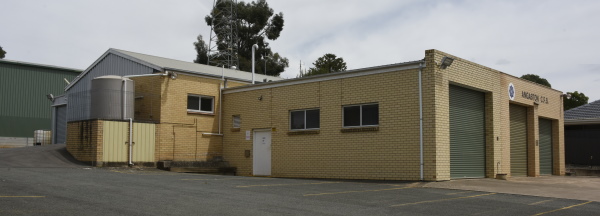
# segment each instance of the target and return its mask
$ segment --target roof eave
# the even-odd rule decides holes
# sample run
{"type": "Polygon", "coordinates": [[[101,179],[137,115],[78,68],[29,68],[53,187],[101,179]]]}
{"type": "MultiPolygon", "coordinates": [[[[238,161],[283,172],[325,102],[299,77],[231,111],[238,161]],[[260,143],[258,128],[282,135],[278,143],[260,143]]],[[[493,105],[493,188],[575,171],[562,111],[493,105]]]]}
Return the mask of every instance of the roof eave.
{"type": "Polygon", "coordinates": [[[594,124],[600,124],[600,118],[590,118],[588,119],[564,119],[564,125],[577,125],[594,124]]]}

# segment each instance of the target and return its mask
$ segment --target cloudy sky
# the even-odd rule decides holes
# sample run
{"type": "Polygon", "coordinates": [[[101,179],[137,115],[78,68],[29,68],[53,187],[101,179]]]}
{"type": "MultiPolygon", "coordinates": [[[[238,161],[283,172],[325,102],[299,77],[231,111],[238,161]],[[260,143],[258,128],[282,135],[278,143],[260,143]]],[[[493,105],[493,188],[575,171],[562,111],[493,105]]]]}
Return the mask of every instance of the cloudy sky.
{"type": "MultiPolygon", "coordinates": [[[[284,14],[285,26],[280,38],[271,42],[272,49],[290,60],[290,67],[280,76],[292,78],[297,76],[300,60],[308,66],[324,53],[333,53],[345,59],[349,69],[353,69],[422,59],[426,49],[437,49],[516,76],[530,73],[537,74],[547,79],[555,89],[565,92],[580,91],[589,96],[591,101],[600,99],[600,19],[600,1],[572,0],[568,1],[536,0],[495,1],[477,0],[427,1],[391,0],[268,0],[269,5],[276,11],[284,14]]],[[[191,61],[196,57],[193,43],[199,33],[208,38],[210,31],[203,20],[212,7],[213,0],[184,0],[170,1],[148,0],[113,0],[93,1],[71,0],[1,0],[0,18],[0,44],[7,53],[6,59],[75,68],[85,69],[110,47],[180,60],[191,61]]]]}

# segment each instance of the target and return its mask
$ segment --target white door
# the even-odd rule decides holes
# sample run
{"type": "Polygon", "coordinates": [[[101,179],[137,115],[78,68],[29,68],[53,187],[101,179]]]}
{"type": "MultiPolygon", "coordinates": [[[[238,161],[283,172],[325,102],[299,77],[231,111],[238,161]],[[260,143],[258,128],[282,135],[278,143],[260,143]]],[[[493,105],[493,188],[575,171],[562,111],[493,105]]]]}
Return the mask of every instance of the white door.
{"type": "Polygon", "coordinates": [[[271,176],[271,130],[254,130],[253,147],[253,175],[264,176],[271,176]]]}

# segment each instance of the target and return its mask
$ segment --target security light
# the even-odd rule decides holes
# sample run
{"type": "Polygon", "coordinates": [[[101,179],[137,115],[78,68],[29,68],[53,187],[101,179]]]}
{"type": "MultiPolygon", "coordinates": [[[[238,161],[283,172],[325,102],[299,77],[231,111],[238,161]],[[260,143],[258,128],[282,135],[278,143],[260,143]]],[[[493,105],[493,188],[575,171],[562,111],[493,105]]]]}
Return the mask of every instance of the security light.
{"type": "Polygon", "coordinates": [[[567,94],[563,94],[560,96],[567,98],[565,99],[570,99],[572,95],[568,93],[567,94]]]}
{"type": "Polygon", "coordinates": [[[452,64],[452,63],[454,59],[449,57],[443,57],[441,62],[440,67],[441,69],[445,69],[452,64]]]}
{"type": "Polygon", "coordinates": [[[47,96],[47,97],[50,101],[54,101],[54,97],[53,94],[49,94],[45,96],[47,96]]]}

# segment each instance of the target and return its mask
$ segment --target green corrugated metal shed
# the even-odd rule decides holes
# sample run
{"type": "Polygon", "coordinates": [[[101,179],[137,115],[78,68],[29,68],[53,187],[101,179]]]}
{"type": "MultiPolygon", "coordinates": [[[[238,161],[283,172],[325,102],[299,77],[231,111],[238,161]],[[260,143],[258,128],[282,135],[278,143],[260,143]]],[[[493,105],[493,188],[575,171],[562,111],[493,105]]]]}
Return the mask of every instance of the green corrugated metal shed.
{"type": "Polygon", "coordinates": [[[45,65],[7,60],[0,60],[0,137],[33,137],[33,131],[42,129],[47,130],[51,130],[51,101],[47,99],[46,94],[60,95],[63,94],[66,83],[63,79],[73,80],[82,70],[45,65]]]}

